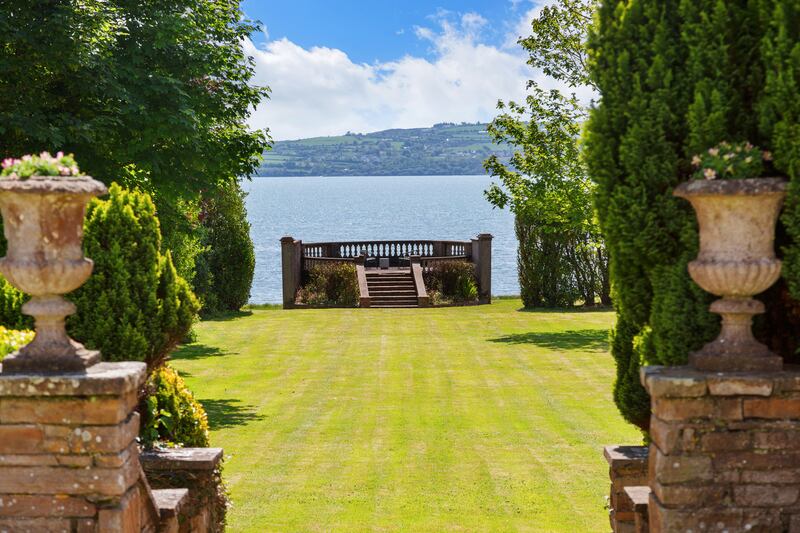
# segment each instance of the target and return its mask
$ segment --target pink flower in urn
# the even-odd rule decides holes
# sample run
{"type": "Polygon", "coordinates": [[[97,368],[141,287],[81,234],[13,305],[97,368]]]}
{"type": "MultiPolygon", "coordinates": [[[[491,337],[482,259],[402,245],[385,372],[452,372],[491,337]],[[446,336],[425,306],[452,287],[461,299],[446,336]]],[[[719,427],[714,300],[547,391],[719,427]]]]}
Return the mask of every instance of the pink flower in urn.
{"type": "Polygon", "coordinates": [[[703,172],[705,179],[709,180],[713,180],[717,177],[717,173],[714,169],[710,168],[706,168],[703,172]]]}
{"type": "Polygon", "coordinates": [[[60,160],[61,159],[64,157],[64,152],[62,151],[58,151],[56,155],[56,158],[60,160]]]}
{"type": "Polygon", "coordinates": [[[50,153],[46,151],[44,151],[40,153],[40,158],[45,159],[45,160],[52,159],[52,157],[50,153]]]}
{"type": "Polygon", "coordinates": [[[15,160],[12,158],[7,158],[3,160],[2,164],[2,168],[7,168],[15,164],[15,160]]]}

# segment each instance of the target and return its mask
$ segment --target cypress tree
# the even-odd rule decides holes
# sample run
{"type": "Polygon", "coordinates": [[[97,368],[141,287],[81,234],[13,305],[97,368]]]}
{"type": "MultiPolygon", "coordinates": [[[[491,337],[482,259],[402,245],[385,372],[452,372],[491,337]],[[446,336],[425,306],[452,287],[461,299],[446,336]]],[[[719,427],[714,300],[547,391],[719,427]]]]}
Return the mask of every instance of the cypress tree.
{"type": "Polygon", "coordinates": [[[590,38],[590,72],[602,97],[591,113],[586,135],[589,172],[597,185],[595,199],[600,224],[611,256],[611,277],[618,318],[612,349],[618,368],[614,397],[624,417],[645,430],[649,416],[649,400],[637,380],[640,364],[685,364],[688,355],[718,334],[719,318],[706,310],[713,298],[690,280],[685,266],[697,256],[698,242],[695,216],[688,204],[672,196],[673,187],[691,177],[691,156],[723,141],[748,141],[775,153],[775,171],[793,180],[777,244],[786,261],[784,281],[762,296],[771,314],[759,322],[758,335],[789,361],[800,343],[800,188],[798,184],[800,96],[796,82],[800,77],[800,56],[797,2],[769,0],[632,0],[626,3],[605,1],[599,7],[596,25],[590,38]]]}

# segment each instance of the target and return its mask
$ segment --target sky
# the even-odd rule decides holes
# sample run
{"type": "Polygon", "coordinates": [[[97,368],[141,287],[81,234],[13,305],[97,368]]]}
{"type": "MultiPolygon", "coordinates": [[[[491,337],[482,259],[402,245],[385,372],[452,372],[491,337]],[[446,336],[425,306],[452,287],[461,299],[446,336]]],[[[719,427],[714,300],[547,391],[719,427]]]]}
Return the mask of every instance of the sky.
{"type": "Polygon", "coordinates": [[[269,128],[274,141],[358,132],[364,133],[392,128],[428,127],[440,122],[488,122],[495,116],[497,99],[522,101],[527,80],[540,76],[526,65],[526,56],[517,41],[520,36],[529,34],[530,21],[544,2],[536,0],[302,0],[279,3],[271,0],[245,0],[241,5],[246,16],[263,23],[263,30],[244,42],[246,53],[254,58],[256,72],[252,83],[271,87],[271,98],[261,103],[250,118],[251,127],[269,128]]]}

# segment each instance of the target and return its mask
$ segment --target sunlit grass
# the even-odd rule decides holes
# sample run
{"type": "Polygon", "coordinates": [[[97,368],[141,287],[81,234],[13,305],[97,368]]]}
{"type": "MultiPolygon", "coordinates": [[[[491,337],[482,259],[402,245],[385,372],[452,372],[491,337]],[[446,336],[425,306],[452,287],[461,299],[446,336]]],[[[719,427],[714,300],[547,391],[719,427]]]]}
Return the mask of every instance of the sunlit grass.
{"type": "Polygon", "coordinates": [[[525,312],[517,300],[502,300],[490,306],[437,309],[385,310],[254,310],[199,324],[198,342],[182,349],[173,362],[209,411],[213,445],[226,448],[225,474],[235,506],[229,512],[230,531],[609,531],[604,502],[608,489],[607,466],[600,451],[603,444],[641,441],[639,433],[620,418],[610,398],[614,367],[605,342],[614,316],[609,312],[525,312]]]}

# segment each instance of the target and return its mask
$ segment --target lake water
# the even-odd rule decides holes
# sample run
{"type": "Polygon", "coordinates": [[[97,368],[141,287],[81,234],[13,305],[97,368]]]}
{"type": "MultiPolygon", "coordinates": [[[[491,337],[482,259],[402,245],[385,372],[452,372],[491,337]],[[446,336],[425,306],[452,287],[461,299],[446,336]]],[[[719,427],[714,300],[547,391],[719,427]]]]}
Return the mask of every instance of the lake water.
{"type": "Polygon", "coordinates": [[[484,199],[483,192],[493,181],[487,176],[404,176],[400,177],[319,177],[255,178],[242,186],[248,192],[247,208],[256,255],[256,268],[251,294],[251,303],[281,303],[282,295],[280,238],[289,235],[305,242],[365,240],[419,239],[467,240],[481,233],[493,233],[493,295],[517,295],[519,291],[516,269],[516,240],[514,234],[513,217],[508,211],[495,209],[484,199]]]}

